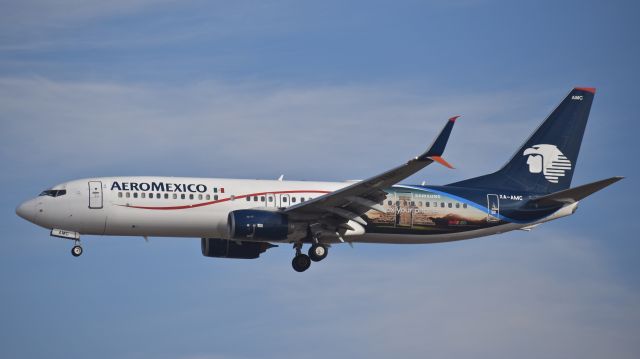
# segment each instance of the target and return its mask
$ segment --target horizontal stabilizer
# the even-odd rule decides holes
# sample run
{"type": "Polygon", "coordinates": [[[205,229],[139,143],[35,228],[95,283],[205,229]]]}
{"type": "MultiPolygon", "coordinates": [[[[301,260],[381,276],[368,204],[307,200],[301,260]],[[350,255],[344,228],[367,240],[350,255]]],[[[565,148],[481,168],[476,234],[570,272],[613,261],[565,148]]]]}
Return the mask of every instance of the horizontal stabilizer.
{"type": "Polygon", "coordinates": [[[594,193],[624,178],[625,177],[614,177],[580,186],[557,192],[528,201],[526,206],[538,208],[543,207],[550,207],[567,204],[574,203],[581,200],[594,193]]]}

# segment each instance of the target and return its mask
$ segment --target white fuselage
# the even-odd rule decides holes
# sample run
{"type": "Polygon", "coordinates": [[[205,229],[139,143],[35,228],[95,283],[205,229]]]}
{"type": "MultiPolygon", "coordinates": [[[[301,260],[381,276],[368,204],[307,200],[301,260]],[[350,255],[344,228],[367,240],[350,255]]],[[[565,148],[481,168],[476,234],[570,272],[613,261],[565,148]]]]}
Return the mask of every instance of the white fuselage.
{"type": "MultiPolygon", "coordinates": [[[[222,179],[163,177],[104,177],[70,181],[53,187],[54,192],[64,190],[64,195],[41,195],[22,204],[17,211],[21,216],[45,228],[77,232],[78,234],[132,236],[191,237],[200,238],[229,238],[227,219],[229,212],[240,209],[259,209],[276,210],[300,203],[353,184],[349,182],[334,182],[222,179]]],[[[352,236],[347,240],[355,242],[400,243],[430,243],[465,239],[504,232],[525,227],[532,224],[511,223],[489,228],[457,233],[430,235],[383,233],[366,233],[352,236]]]]}

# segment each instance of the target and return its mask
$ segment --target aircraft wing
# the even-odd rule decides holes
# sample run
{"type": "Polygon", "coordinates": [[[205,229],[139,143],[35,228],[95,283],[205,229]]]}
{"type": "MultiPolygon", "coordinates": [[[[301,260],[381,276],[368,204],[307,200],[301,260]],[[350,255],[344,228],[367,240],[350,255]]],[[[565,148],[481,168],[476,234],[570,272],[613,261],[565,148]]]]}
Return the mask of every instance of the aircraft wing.
{"type": "Polygon", "coordinates": [[[455,122],[458,116],[449,119],[441,132],[427,151],[403,164],[373,177],[353,184],[333,192],[287,208],[283,211],[293,218],[310,221],[316,220],[330,232],[338,232],[339,228],[354,230],[345,223],[351,220],[366,226],[366,222],[360,217],[370,209],[381,210],[379,204],[385,199],[387,194],[384,190],[419,171],[433,162],[437,162],[449,168],[454,168],[441,157],[455,122]]]}

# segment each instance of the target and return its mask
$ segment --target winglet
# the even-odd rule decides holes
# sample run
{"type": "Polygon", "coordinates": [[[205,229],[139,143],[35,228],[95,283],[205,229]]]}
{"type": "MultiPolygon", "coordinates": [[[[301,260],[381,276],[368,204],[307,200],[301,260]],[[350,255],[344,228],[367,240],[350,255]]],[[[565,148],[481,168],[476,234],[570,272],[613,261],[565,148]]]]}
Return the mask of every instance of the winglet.
{"type": "Polygon", "coordinates": [[[441,156],[443,153],[455,122],[460,116],[455,116],[450,118],[449,118],[443,129],[427,151],[418,157],[416,159],[422,160],[429,159],[439,163],[449,168],[453,168],[449,163],[444,160],[441,156]]]}

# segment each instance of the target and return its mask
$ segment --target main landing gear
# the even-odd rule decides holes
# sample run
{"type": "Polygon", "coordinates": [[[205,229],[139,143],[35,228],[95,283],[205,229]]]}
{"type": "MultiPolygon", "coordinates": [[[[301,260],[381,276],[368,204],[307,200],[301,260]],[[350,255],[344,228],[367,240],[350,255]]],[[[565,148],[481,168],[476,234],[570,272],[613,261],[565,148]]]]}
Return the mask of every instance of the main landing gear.
{"type": "Polygon", "coordinates": [[[308,254],[311,260],[315,262],[318,262],[322,260],[327,257],[328,253],[328,248],[326,245],[320,244],[313,244],[310,248],[308,252],[308,254]]]}
{"type": "Polygon", "coordinates": [[[327,257],[328,252],[328,248],[326,245],[317,243],[312,245],[309,250],[307,255],[302,253],[302,243],[300,242],[294,244],[294,249],[296,250],[296,254],[292,261],[292,265],[294,270],[298,272],[303,272],[310,268],[311,261],[317,262],[322,260],[327,257]]]}
{"type": "Polygon", "coordinates": [[[79,257],[83,253],[83,249],[81,246],[79,241],[76,241],[74,246],[73,246],[71,250],[71,254],[75,257],[79,257]]]}

